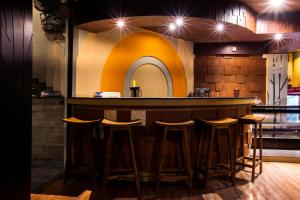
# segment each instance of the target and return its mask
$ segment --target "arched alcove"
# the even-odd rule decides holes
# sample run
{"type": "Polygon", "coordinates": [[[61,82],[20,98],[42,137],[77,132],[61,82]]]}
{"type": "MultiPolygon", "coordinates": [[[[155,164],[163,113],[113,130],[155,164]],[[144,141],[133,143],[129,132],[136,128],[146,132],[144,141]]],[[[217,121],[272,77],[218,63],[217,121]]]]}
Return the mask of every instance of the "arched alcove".
{"type": "Polygon", "coordinates": [[[130,96],[129,88],[133,79],[137,79],[143,93],[143,97],[173,97],[173,85],[171,76],[166,65],[161,61],[155,57],[145,56],[135,61],[127,72],[124,83],[123,96],[130,96]],[[152,89],[150,93],[147,92],[152,89]]]}

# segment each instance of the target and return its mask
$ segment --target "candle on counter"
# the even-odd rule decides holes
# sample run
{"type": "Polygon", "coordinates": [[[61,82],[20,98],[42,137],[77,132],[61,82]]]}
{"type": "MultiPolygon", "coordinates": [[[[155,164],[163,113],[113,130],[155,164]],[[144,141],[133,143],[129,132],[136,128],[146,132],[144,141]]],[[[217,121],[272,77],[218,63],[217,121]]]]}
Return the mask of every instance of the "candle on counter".
{"type": "Polygon", "coordinates": [[[132,86],[135,87],[136,87],[136,80],[133,80],[132,82],[132,86]]]}

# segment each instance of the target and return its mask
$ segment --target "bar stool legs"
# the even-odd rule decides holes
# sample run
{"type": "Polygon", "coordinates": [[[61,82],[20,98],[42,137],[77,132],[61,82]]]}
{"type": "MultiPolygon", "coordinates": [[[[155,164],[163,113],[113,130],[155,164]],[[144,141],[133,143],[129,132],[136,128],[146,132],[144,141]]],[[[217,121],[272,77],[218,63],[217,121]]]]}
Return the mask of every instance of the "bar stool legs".
{"type": "Polygon", "coordinates": [[[132,162],[135,179],[136,186],[138,193],[140,190],[140,182],[136,160],[136,154],[133,136],[132,128],[139,125],[142,122],[139,120],[131,122],[116,122],[104,119],[101,123],[104,127],[105,126],[109,128],[109,133],[107,142],[107,146],[105,162],[104,173],[103,181],[102,185],[104,186],[107,184],[109,175],[111,170],[110,164],[111,166],[112,153],[114,134],[115,131],[127,131],[130,144],[130,155],[132,162]]]}
{"type": "MultiPolygon", "coordinates": [[[[238,121],[237,119],[227,118],[226,119],[216,120],[211,121],[199,120],[200,124],[206,125],[207,127],[211,127],[208,148],[206,164],[204,174],[204,185],[207,184],[208,180],[210,176],[216,176],[221,174],[225,174],[224,169],[216,171],[216,173],[212,173],[212,167],[211,165],[212,161],[212,157],[215,138],[217,143],[216,146],[216,150],[218,165],[221,168],[226,168],[226,174],[230,172],[231,181],[233,186],[235,183],[235,165],[234,158],[236,154],[236,139],[231,130],[232,125],[236,124],[238,121]],[[220,130],[226,130],[226,136],[227,140],[228,152],[229,167],[223,164],[222,163],[222,152],[221,147],[220,130]]],[[[200,156],[202,152],[202,141],[204,137],[204,134],[201,134],[199,144],[197,159],[197,164],[196,169],[199,170],[201,165],[200,164],[200,156]]]]}
{"type": "MultiPolygon", "coordinates": [[[[221,164],[222,157],[222,153],[220,145],[220,136],[218,132],[216,135],[216,128],[212,127],[211,136],[209,143],[207,160],[205,172],[205,184],[206,184],[210,175],[211,164],[212,160],[212,154],[214,143],[215,137],[217,137],[217,146],[216,144],[217,150],[217,159],[219,164],[221,164]]],[[[229,163],[229,167],[231,178],[232,185],[236,184],[235,183],[235,181],[234,176],[235,178],[234,169],[235,167],[233,161],[233,157],[235,153],[234,148],[234,144],[232,140],[232,134],[230,130],[230,128],[228,128],[227,131],[227,139],[228,153],[229,163]]]]}
{"type": "Polygon", "coordinates": [[[78,127],[82,128],[86,128],[88,129],[87,136],[87,141],[89,142],[90,152],[92,155],[90,165],[90,170],[93,176],[94,183],[96,183],[96,160],[93,137],[93,132],[95,127],[99,125],[100,120],[84,120],[78,119],[74,117],[69,117],[71,118],[66,118],[62,120],[68,124],[66,136],[66,160],[65,165],[64,180],[64,184],[67,184],[67,180],[70,175],[71,170],[72,166],[73,156],[77,157],[75,159],[77,162],[82,160],[82,152],[77,148],[82,148],[83,144],[83,142],[82,137],[85,135],[81,135],[85,132],[81,131],[80,134],[80,138],[81,137],[79,146],[76,146],[76,154],[74,155],[73,152],[73,148],[74,138],[71,137],[70,129],[70,125],[75,125],[78,127]]]}
{"type": "Polygon", "coordinates": [[[114,135],[113,134],[113,130],[111,129],[110,128],[107,142],[106,156],[105,161],[104,174],[103,181],[103,185],[106,185],[107,184],[108,176],[110,172],[111,158],[112,154],[113,140],[114,135]]]}
{"type": "Polygon", "coordinates": [[[182,141],[183,145],[183,149],[184,161],[187,172],[187,175],[189,188],[191,191],[193,187],[192,180],[192,171],[191,162],[189,146],[188,136],[188,132],[187,127],[184,127],[183,139],[182,141]]]}
{"type": "Polygon", "coordinates": [[[64,182],[65,186],[67,184],[67,180],[70,172],[69,171],[71,167],[72,159],[72,149],[71,144],[72,146],[69,130],[69,126],[68,129],[66,139],[66,160],[65,165],[64,178],[64,182]]]}
{"type": "Polygon", "coordinates": [[[158,193],[159,189],[161,177],[161,174],[163,165],[165,149],[166,141],[167,136],[168,128],[164,128],[164,130],[161,143],[160,148],[158,164],[159,165],[157,173],[156,190],[158,193]]]}
{"type": "MultiPolygon", "coordinates": [[[[106,185],[108,180],[108,177],[110,173],[110,167],[112,154],[113,140],[114,136],[114,132],[113,128],[110,128],[110,132],[108,138],[107,149],[105,165],[103,183],[103,185],[106,185]]],[[[140,191],[140,183],[137,165],[136,160],[135,149],[134,144],[132,131],[130,126],[129,128],[127,128],[130,144],[130,149],[132,162],[135,176],[135,180],[137,189],[137,191],[140,191]]]]}
{"type": "Polygon", "coordinates": [[[259,155],[259,159],[256,158],[257,136],[257,124],[254,124],[254,130],[255,128],[254,135],[253,141],[254,139],[253,146],[253,151],[252,168],[252,177],[251,181],[254,182],[255,176],[255,169],[258,163],[260,166],[260,173],[262,173],[262,124],[260,121],[259,126],[259,155]]]}
{"type": "Polygon", "coordinates": [[[209,144],[207,158],[205,173],[205,179],[204,183],[206,184],[208,180],[209,174],[209,173],[211,166],[212,153],[214,141],[215,135],[215,128],[212,128],[209,144]]]}
{"type": "Polygon", "coordinates": [[[136,162],[135,149],[134,145],[132,131],[130,127],[129,130],[129,136],[130,142],[131,156],[132,160],[135,173],[135,178],[137,190],[140,191],[140,182],[139,177],[138,170],[136,162]]]}
{"type": "MultiPolygon", "coordinates": [[[[255,170],[258,165],[260,165],[260,173],[262,173],[262,147],[263,149],[262,142],[262,121],[263,121],[265,117],[261,116],[250,115],[246,115],[246,116],[240,118],[239,121],[241,125],[241,126],[246,125],[250,125],[250,124],[254,125],[254,129],[253,134],[254,134],[253,141],[253,154],[252,158],[244,156],[244,149],[242,152],[242,162],[240,162],[240,157],[236,162],[237,165],[241,165],[244,169],[245,165],[246,167],[250,167],[252,169],[251,180],[253,183],[255,179],[255,170]],[[256,153],[257,149],[257,140],[258,140],[257,136],[259,136],[259,157],[258,159],[256,153]],[[245,163],[245,159],[251,160],[253,162],[250,164],[245,163]],[[259,128],[259,132],[258,134],[258,130],[259,128]]],[[[243,146],[244,144],[244,133],[242,130],[242,134],[243,146]]]]}
{"type": "Polygon", "coordinates": [[[159,192],[159,188],[162,176],[162,174],[164,159],[165,149],[168,132],[169,131],[180,131],[182,134],[181,143],[182,147],[184,164],[186,171],[187,183],[190,190],[192,190],[193,186],[192,181],[192,170],[191,163],[190,150],[188,130],[188,126],[190,126],[194,125],[194,121],[181,122],[175,123],[160,122],[156,121],[156,124],[163,127],[163,133],[161,141],[159,154],[158,163],[157,175],[156,186],[156,192],[159,192]]]}
{"type": "Polygon", "coordinates": [[[256,159],[256,155],[257,139],[257,124],[255,124],[254,127],[255,127],[254,130],[255,128],[254,135],[253,150],[253,158],[252,163],[253,161],[252,168],[252,181],[254,181],[255,175],[256,159]]]}
{"type": "MultiPolygon", "coordinates": [[[[263,152],[262,151],[263,147],[262,136],[262,122],[260,122],[259,125],[259,130],[260,144],[260,159],[262,162],[263,157],[262,159],[263,152]]],[[[261,161],[260,166],[260,172],[261,174],[263,170],[262,165],[263,165],[261,161]]]]}

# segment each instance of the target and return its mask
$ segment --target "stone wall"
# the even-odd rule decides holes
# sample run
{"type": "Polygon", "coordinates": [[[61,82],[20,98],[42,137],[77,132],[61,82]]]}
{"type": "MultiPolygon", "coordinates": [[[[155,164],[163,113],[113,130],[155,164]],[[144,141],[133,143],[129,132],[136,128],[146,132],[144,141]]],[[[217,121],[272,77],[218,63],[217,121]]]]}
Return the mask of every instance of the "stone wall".
{"type": "Polygon", "coordinates": [[[64,116],[64,106],[62,98],[33,98],[32,101],[32,161],[41,160],[63,161],[64,157],[64,125],[62,120],[64,116]]]}

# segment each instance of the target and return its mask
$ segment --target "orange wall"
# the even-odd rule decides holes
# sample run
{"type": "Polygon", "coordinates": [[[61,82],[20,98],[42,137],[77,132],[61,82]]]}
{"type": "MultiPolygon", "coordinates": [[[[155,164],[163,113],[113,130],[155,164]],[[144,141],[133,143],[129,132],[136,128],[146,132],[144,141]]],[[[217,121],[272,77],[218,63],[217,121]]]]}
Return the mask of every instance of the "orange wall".
{"type": "Polygon", "coordinates": [[[158,34],[150,32],[137,32],[131,34],[123,39],[113,48],[108,57],[105,63],[100,83],[101,91],[119,91],[122,95],[124,84],[124,80],[126,76],[127,72],[133,63],[140,58],[146,56],[151,56],[156,58],[160,60],[167,66],[172,78],[173,84],[173,95],[176,97],[185,97],[187,94],[187,87],[185,73],[183,65],[177,53],[168,42],[162,37],[158,34]]]}
{"type": "Polygon", "coordinates": [[[292,84],[293,87],[300,87],[300,52],[298,51],[297,50],[294,54],[294,64],[293,69],[292,84]]]}

